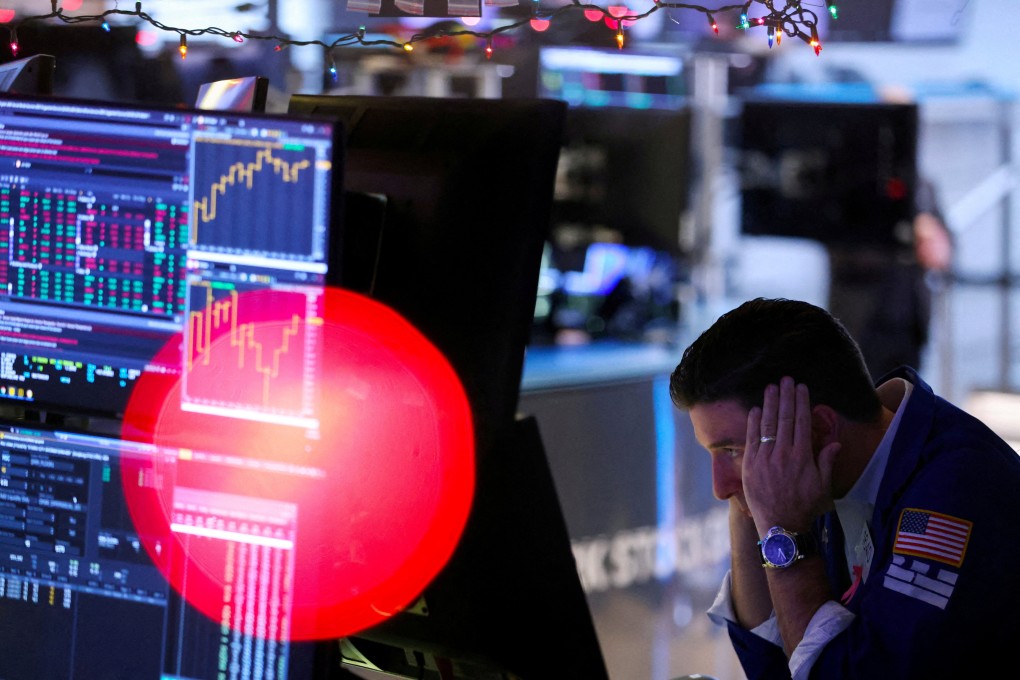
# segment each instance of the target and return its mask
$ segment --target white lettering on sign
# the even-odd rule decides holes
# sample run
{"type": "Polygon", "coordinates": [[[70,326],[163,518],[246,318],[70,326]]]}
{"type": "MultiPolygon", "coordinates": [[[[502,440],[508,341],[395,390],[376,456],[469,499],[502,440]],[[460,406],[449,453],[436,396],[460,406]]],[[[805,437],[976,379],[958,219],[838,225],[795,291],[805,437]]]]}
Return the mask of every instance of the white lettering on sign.
{"type": "Polygon", "coordinates": [[[730,557],[727,507],[723,506],[701,514],[686,517],[682,523],[673,527],[643,527],[624,530],[611,534],[572,541],[572,549],[582,585],[586,593],[625,588],[655,579],[664,579],[676,574],[699,571],[718,566],[730,557]]]}

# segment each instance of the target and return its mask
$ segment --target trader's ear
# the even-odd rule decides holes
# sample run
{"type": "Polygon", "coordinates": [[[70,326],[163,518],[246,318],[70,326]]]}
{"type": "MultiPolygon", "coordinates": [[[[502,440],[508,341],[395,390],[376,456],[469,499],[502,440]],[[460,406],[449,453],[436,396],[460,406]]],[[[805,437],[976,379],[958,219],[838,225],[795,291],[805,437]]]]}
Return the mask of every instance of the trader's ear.
{"type": "Polygon", "coordinates": [[[841,420],[838,413],[830,406],[823,404],[819,404],[812,407],[812,449],[817,452],[827,445],[839,441],[841,420]]]}

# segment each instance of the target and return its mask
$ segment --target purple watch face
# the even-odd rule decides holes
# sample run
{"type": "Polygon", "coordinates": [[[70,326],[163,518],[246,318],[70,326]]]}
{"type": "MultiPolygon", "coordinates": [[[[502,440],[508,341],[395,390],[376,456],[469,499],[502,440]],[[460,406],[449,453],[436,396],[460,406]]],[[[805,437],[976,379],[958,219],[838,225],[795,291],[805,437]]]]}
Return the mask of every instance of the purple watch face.
{"type": "Polygon", "coordinates": [[[789,536],[785,534],[774,534],[766,538],[762,544],[762,555],[772,564],[778,566],[787,566],[793,561],[797,553],[795,541],[789,536]]]}

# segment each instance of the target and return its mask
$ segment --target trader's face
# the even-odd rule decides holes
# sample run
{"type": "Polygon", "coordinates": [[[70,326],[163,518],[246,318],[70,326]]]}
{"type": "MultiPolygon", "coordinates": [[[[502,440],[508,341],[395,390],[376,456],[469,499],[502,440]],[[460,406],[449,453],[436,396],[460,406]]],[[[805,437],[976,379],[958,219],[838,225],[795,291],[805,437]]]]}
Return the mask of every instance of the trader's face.
{"type": "Polygon", "coordinates": [[[689,413],[697,441],[711,454],[713,490],[715,497],[721,500],[732,500],[750,518],[750,513],[744,496],[742,480],[742,463],[746,440],[748,409],[735,400],[727,400],[698,404],[690,408],[689,413]]]}

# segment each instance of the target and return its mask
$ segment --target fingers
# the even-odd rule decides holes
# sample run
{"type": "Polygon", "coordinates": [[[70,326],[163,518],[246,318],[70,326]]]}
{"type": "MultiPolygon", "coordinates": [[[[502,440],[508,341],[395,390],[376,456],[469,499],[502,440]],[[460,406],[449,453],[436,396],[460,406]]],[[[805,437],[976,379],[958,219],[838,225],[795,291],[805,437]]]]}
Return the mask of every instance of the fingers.
{"type": "Polygon", "coordinates": [[[772,451],[787,451],[798,445],[806,446],[809,451],[811,447],[812,420],[809,390],[805,384],[796,384],[791,377],[783,377],[778,384],[767,385],[764,391],[762,407],[750,409],[748,415],[745,448],[745,453],[757,454],[761,449],[765,453],[772,451]]]}
{"type": "Polygon", "coordinates": [[[759,525],[777,522],[800,526],[805,525],[817,514],[819,508],[831,506],[831,482],[834,463],[840,448],[838,441],[825,441],[816,452],[813,431],[815,421],[808,387],[788,376],[764,388],[761,408],[755,407],[748,411],[745,454],[743,462],[742,481],[748,508],[759,525]]]}
{"type": "MultiPolygon", "coordinates": [[[[810,450],[812,438],[812,414],[808,387],[804,384],[797,384],[795,388],[794,403],[794,412],[791,417],[795,443],[803,442],[810,450]]],[[[791,388],[794,382],[790,380],[791,388]]]]}
{"type": "Polygon", "coordinates": [[[748,415],[745,444],[745,456],[749,453],[756,452],[760,442],[759,438],[761,435],[762,409],[754,407],[749,410],[748,415]]]}
{"type": "Polygon", "coordinates": [[[780,408],[780,392],[778,386],[771,384],[766,386],[764,393],[760,427],[759,433],[761,437],[776,437],[778,440],[778,415],[780,408]]]}
{"type": "Polygon", "coordinates": [[[770,384],[764,389],[763,404],[761,410],[753,409],[749,415],[747,441],[748,446],[765,446],[774,445],[776,450],[785,450],[801,441],[810,444],[811,438],[811,410],[809,392],[806,385],[796,384],[792,378],[783,376],[778,385],[770,384]]]}
{"type": "Polygon", "coordinates": [[[778,388],[778,403],[775,430],[777,438],[777,448],[784,449],[794,444],[795,440],[794,422],[799,404],[796,399],[796,389],[793,379],[789,377],[783,377],[778,388]]]}

